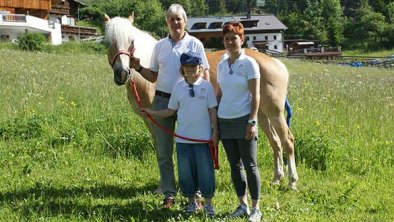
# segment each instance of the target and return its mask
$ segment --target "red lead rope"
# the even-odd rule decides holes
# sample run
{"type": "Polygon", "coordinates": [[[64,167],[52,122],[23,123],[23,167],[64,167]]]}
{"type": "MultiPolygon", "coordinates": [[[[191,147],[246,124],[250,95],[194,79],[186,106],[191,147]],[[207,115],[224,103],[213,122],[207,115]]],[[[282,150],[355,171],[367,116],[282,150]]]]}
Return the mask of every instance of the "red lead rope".
{"type": "MultiPolygon", "coordinates": [[[[214,161],[214,167],[215,169],[219,169],[218,152],[218,146],[214,146],[214,144],[212,140],[203,140],[190,138],[179,135],[158,123],[157,121],[153,119],[151,115],[147,114],[147,118],[153,123],[156,125],[166,133],[179,138],[190,141],[196,142],[209,143],[209,148],[210,154],[212,158],[214,161]]],[[[142,104],[138,93],[135,84],[133,80],[132,81],[131,79],[130,84],[131,85],[139,107],[140,109],[142,108],[142,104]]]]}

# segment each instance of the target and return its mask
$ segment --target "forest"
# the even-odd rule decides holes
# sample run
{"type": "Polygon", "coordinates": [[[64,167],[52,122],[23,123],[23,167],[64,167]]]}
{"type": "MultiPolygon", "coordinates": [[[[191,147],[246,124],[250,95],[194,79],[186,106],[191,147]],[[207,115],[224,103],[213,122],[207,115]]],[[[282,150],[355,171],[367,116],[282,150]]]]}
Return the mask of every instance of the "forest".
{"type": "Polygon", "coordinates": [[[375,50],[390,49],[394,48],[394,0],[267,0],[263,1],[259,0],[147,0],[143,1],[137,0],[79,0],[87,6],[80,10],[81,18],[89,20],[102,25],[103,14],[106,13],[111,16],[127,16],[133,12],[135,13],[135,26],[150,32],[160,38],[167,30],[164,19],[164,14],[169,5],[176,3],[183,5],[189,17],[208,16],[215,16],[257,14],[273,14],[281,20],[288,28],[285,32],[285,39],[305,39],[319,41],[324,46],[340,46],[344,49],[356,49],[375,50]]]}

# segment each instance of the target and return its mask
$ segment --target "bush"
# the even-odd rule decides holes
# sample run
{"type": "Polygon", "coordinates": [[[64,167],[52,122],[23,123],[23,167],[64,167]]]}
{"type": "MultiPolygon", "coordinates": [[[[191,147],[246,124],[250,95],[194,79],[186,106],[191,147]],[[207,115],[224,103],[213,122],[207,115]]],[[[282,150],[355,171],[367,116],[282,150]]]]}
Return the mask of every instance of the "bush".
{"type": "Polygon", "coordinates": [[[18,38],[18,48],[22,50],[35,51],[42,51],[44,47],[46,40],[44,35],[40,33],[38,33],[26,32],[18,38]]]}

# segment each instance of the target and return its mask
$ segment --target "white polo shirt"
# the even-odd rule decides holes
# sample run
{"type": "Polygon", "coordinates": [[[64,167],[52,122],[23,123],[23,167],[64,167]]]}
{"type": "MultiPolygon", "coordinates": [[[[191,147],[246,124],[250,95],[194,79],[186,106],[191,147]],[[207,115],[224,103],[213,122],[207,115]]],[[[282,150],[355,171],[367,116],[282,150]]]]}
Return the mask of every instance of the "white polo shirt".
{"type": "Polygon", "coordinates": [[[217,66],[218,76],[217,80],[219,85],[222,92],[222,95],[218,109],[218,117],[220,118],[231,119],[241,117],[251,113],[251,94],[249,88],[248,81],[252,79],[260,79],[260,72],[259,67],[257,63],[253,58],[248,56],[242,51],[240,57],[230,66],[228,56],[224,56],[220,63],[217,66]]]}
{"type": "MultiPolygon", "coordinates": [[[[204,140],[210,140],[212,133],[211,122],[208,108],[209,109],[217,106],[217,102],[214,90],[210,82],[200,77],[193,85],[195,96],[191,97],[189,93],[190,87],[184,80],[177,83],[174,87],[169,101],[168,108],[173,110],[177,110],[177,124],[176,133],[179,135],[190,138],[204,140]]],[[[176,138],[176,142],[183,143],[199,143],[191,141],[185,140],[180,138],[176,138]]]]}
{"type": "Polygon", "coordinates": [[[209,69],[209,65],[204,51],[204,47],[200,40],[186,33],[184,37],[177,43],[176,43],[169,38],[169,36],[160,40],[155,46],[152,55],[150,63],[150,71],[158,72],[158,76],[156,85],[156,89],[170,94],[175,84],[184,78],[180,75],[180,58],[181,54],[191,51],[199,55],[202,60],[202,66],[209,69]]]}

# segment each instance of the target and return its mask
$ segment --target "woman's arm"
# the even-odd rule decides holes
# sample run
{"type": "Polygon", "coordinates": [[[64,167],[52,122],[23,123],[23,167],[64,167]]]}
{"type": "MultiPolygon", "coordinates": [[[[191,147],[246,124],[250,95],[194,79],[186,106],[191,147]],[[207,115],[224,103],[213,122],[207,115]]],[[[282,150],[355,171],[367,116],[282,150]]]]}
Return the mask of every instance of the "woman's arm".
{"type": "Polygon", "coordinates": [[[250,140],[257,136],[258,130],[257,132],[257,120],[258,110],[260,102],[260,79],[254,78],[256,79],[252,79],[248,80],[249,89],[251,93],[252,98],[251,103],[251,111],[250,115],[249,120],[254,120],[256,121],[256,125],[253,125],[248,123],[247,126],[246,132],[245,139],[249,141],[250,140]]]}
{"type": "Polygon", "coordinates": [[[218,144],[218,137],[219,133],[218,128],[217,114],[217,110],[216,107],[214,107],[209,109],[209,113],[212,127],[212,134],[211,139],[214,143],[215,146],[219,145],[218,144]]]}

